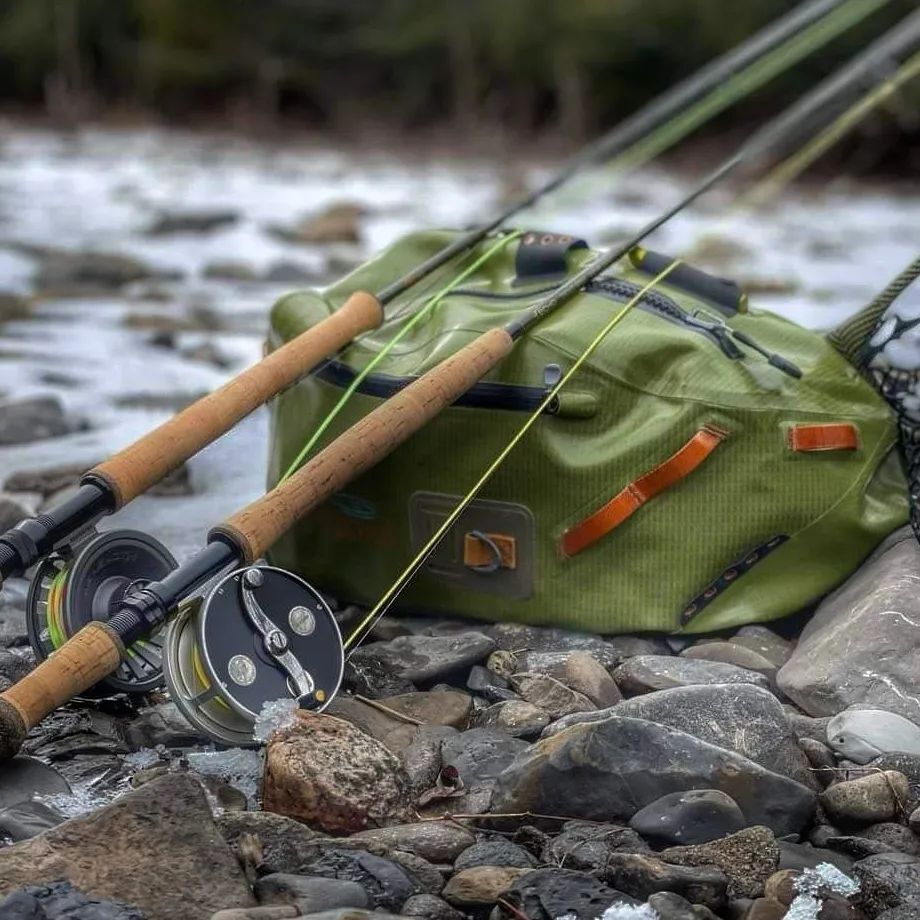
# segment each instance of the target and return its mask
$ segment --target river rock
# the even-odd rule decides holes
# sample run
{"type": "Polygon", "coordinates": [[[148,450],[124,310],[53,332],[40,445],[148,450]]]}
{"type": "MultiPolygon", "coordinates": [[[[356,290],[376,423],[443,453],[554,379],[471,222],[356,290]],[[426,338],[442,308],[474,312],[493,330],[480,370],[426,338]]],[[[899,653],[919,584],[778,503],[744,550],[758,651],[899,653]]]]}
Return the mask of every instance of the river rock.
{"type": "Polygon", "coordinates": [[[337,908],[354,908],[365,909],[371,907],[371,900],[363,887],[356,882],[334,878],[314,877],[283,873],[273,873],[256,880],[254,892],[260,905],[294,904],[302,915],[337,908]]]}
{"type": "Polygon", "coordinates": [[[777,675],[778,686],[807,713],[816,716],[832,716],[857,703],[900,714],[920,724],[920,699],[916,693],[920,647],[920,594],[916,589],[916,573],[920,568],[920,550],[908,527],[894,533],[844,585],[826,598],[805,628],[793,656],[777,675]]]}
{"type": "Polygon", "coordinates": [[[441,747],[442,761],[444,765],[456,768],[463,783],[470,788],[497,778],[514,760],[517,755],[528,749],[529,745],[524,741],[512,737],[497,729],[489,728],[476,728],[444,740],[441,747]]]}
{"type": "Polygon", "coordinates": [[[447,726],[430,726],[420,726],[410,744],[398,753],[413,790],[417,795],[433,787],[436,783],[442,767],[441,745],[444,740],[457,734],[457,730],[447,726]]]}
{"type": "Polygon", "coordinates": [[[116,898],[139,907],[150,920],[173,920],[177,917],[206,920],[218,909],[249,906],[253,901],[241,867],[216,827],[202,786],[188,774],[173,774],[157,779],[84,817],[74,818],[34,838],[0,850],[0,895],[27,884],[45,883],[64,878],[92,897],[116,898]]]}
{"type": "Polygon", "coordinates": [[[418,894],[409,898],[402,907],[401,914],[406,917],[418,917],[427,920],[464,920],[465,915],[454,908],[441,898],[430,894],[418,894]]]}
{"type": "Polygon", "coordinates": [[[554,720],[572,713],[594,710],[596,708],[593,702],[585,695],[572,689],[564,683],[552,677],[530,673],[520,673],[512,675],[512,685],[522,698],[547,712],[554,720]]]}
{"type": "Polygon", "coordinates": [[[419,891],[418,883],[403,867],[391,860],[377,856],[364,850],[330,847],[306,863],[301,869],[302,874],[355,882],[367,892],[375,909],[397,911],[408,898],[419,891]]]}
{"type": "Polygon", "coordinates": [[[9,761],[0,764],[0,808],[4,809],[30,799],[34,796],[70,795],[72,790],[70,786],[57,770],[32,757],[20,755],[9,761]]]}
{"type": "Polygon", "coordinates": [[[31,312],[31,303],[28,298],[20,295],[4,291],[0,291],[0,323],[27,318],[31,312]]]}
{"type": "Polygon", "coordinates": [[[37,289],[47,295],[61,296],[86,290],[92,291],[102,289],[114,290],[134,282],[151,279],[175,277],[175,273],[158,270],[135,258],[124,254],[98,251],[73,251],[56,250],[44,253],[33,281],[37,289]]]}
{"type": "Polygon", "coordinates": [[[707,641],[692,646],[682,651],[679,657],[728,664],[761,674],[771,682],[776,678],[777,666],[771,661],[758,652],[732,641],[717,642],[707,641]]]}
{"type": "Polygon", "coordinates": [[[235,224],[240,218],[239,212],[231,209],[202,209],[160,213],[151,223],[146,230],[147,236],[160,236],[178,234],[203,234],[235,224]]]}
{"type": "MultiPolygon", "coordinates": [[[[563,662],[568,654],[575,650],[587,651],[606,668],[614,667],[629,656],[625,650],[631,641],[639,643],[639,647],[644,650],[646,641],[627,636],[605,639],[596,634],[579,632],[556,628],[546,628],[514,623],[499,623],[482,628],[484,632],[494,640],[498,649],[516,653],[521,656],[517,670],[541,673],[543,669],[540,658],[531,656],[542,653],[548,653],[558,657],[551,659],[542,659],[546,664],[550,661],[563,662]]],[[[638,654],[637,649],[630,649],[631,654],[638,654]]],[[[660,650],[660,645],[652,645],[656,650],[660,650]]]]}
{"type": "Polygon", "coordinates": [[[442,822],[424,822],[412,824],[398,825],[361,832],[352,836],[350,841],[367,841],[383,844],[388,848],[412,853],[434,863],[452,863],[462,853],[475,844],[475,836],[468,830],[458,824],[442,822]]]}
{"type": "Polygon", "coordinates": [[[0,400],[0,445],[12,445],[65,436],[75,431],[85,429],[85,423],[75,421],[67,415],[61,402],[56,397],[39,396],[16,400],[0,400]]]}
{"type": "Polygon", "coordinates": [[[267,228],[271,234],[286,242],[309,244],[324,244],[341,242],[356,243],[360,241],[360,221],[366,212],[364,205],[350,202],[333,203],[315,215],[307,216],[292,226],[272,225],[267,228]]]}
{"type": "Polygon", "coordinates": [[[644,838],[663,845],[688,845],[709,842],[742,830],[746,825],[743,813],[731,797],[716,790],[692,790],[669,794],[644,807],[631,818],[630,826],[644,838]]]}
{"type": "Polygon", "coordinates": [[[45,831],[62,823],[66,819],[61,813],[38,800],[28,800],[0,809],[0,838],[6,837],[15,842],[29,839],[45,831]]]}
{"type": "Polygon", "coordinates": [[[7,649],[0,649],[0,676],[4,677],[12,684],[17,682],[23,678],[35,668],[36,664],[35,656],[31,648],[21,648],[7,649]]]}
{"type": "Polygon", "coordinates": [[[889,821],[902,812],[910,794],[909,785],[906,776],[895,771],[885,771],[834,784],[821,793],[821,803],[831,820],[853,823],[865,824],[889,821]]]}
{"type": "Polygon", "coordinates": [[[826,787],[837,777],[837,761],[832,750],[820,742],[809,738],[800,738],[799,746],[805,755],[812,769],[814,777],[821,787],[826,787]]]}
{"type": "Polygon", "coordinates": [[[753,684],[769,690],[769,683],[763,675],[734,665],[686,658],[655,655],[630,658],[614,671],[613,676],[620,689],[632,694],[639,694],[676,687],[718,684],[753,684]]]}
{"type": "Polygon", "coordinates": [[[324,275],[298,262],[288,259],[280,259],[272,262],[263,273],[259,280],[273,284],[314,284],[324,279],[324,275]]]}
{"type": "Polygon", "coordinates": [[[456,872],[445,886],[442,895],[446,901],[456,907],[465,908],[489,906],[494,904],[523,876],[530,870],[499,865],[478,865],[456,872]]]}
{"type": "Polygon", "coordinates": [[[537,868],[537,862],[527,850],[504,838],[494,838],[475,843],[460,854],[454,864],[454,868],[458,871],[478,866],[503,866],[526,869],[537,868]]]}
{"type": "Polygon", "coordinates": [[[860,886],[860,892],[853,901],[874,918],[886,909],[902,907],[911,909],[915,918],[920,912],[920,859],[902,853],[893,853],[871,856],[856,863],[852,870],[860,886]]]}
{"type": "Polygon", "coordinates": [[[302,821],[315,829],[334,834],[351,833],[372,826],[404,823],[411,813],[411,794],[409,782],[397,757],[380,743],[344,720],[325,715],[298,711],[296,723],[275,733],[267,746],[263,787],[263,808],[302,821]]]}
{"type": "Polygon", "coordinates": [[[615,888],[643,901],[656,892],[669,891],[680,895],[689,901],[717,910],[725,904],[728,879],[720,869],[707,866],[682,866],[666,863],[650,854],[611,854],[603,876],[604,880],[615,888]]]}
{"type": "Polygon", "coordinates": [[[380,699],[379,703],[409,718],[427,725],[449,726],[461,730],[468,728],[472,707],[472,699],[469,694],[450,689],[435,689],[427,692],[414,692],[380,699]]]}
{"type": "Polygon", "coordinates": [[[613,905],[635,906],[639,903],[628,895],[606,885],[588,873],[562,868],[546,868],[523,874],[505,894],[504,899],[530,920],[557,920],[563,916],[574,920],[595,920],[603,915],[613,905]]]}
{"type": "Polygon", "coordinates": [[[783,638],[767,627],[757,624],[752,624],[743,627],[732,637],[731,642],[753,650],[767,659],[777,668],[782,667],[791,656],[795,647],[793,643],[783,638]]]}
{"type": "Polygon", "coordinates": [[[485,659],[495,648],[495,641],[479,632],[468,632],[450,636],[402,636],[387,642],[375,642],[360,647],[352,654],[351,660],[357,668],[370,664],[382,669],[402,679],[417,683],[426,683],[444,679],[485,659]]]}
{"type": "Polygon", "coordinates": [[[24,498],[0,492],[0,533],[11,529],[25,519],[33,515],[37,509],[35,502],[27,502],[24,498]]]}
{"type": "Polygon", "coordinates": [[[799,871],[807,869],[815,869],[824,864],[834,865],[844,873],[851,873],[854,860],[846,854],[829,849],[816,847],[806,843],[794,843],[788,840],[778,840],[777,844],[780,850],[780,860],[778,866],[779,870],[788,869],[799,871]]]}
{"type": "Polygon", "coordinates": [[[909,719],[895,713],[879,709],[854,708],[846,710],[830,719],[827,728],[827,742],[840,756],[860,764],[865,764],[886,753],[899,752],[920,755],[920,727],[909,719]]]}
{"type": "Polygon", "coordinates": [[[780,852],[772,832],[766,827],[751,827],[722,839],[703,844],[669,848],[658,854],[663,861],[685,866],[716,866],[728,877],[727,894],[729,898],[755,898],[763,895],[765,882],[776,870],[779,864],[780,852]]]}
{"type": "Polygon", "coordinates": [[[264,811],[246,811],[242,812],[225,812],[216,816],[215,821],[222,835],[239,860],[245,861],[254,849],[259,855],[259,860],[254,867],[265,873],[294,873],[310,858],[316,854],[316,840],[323,839],[323,835],[290,818],[264,811]]]}
{"type": "Polygon", "coordinates": [[[620,825],[572,821],[566,822],[558,835],[547,840],[542,849],[541,862],[550,865],[562,865],[569,868],[601,875],[612,853],[650,853],[649,845],[631,828],[620,825]]]}
{"type": "Polygon", "coordinates": [[[667,794],[699,788],[717,789],[730,794],[740,807],[748,824],[765,824],[781,835],[798,832],[812,818],[816,802],[814,793],[801,784],[767,770],[748,759],[702,741],[686,733],[644,720],[614,716],[604,721],[572,727],[521,752],[498,779],[491,810],[503,813],[534,812],[603,821],[629,820],[640,809],[667,794]]]}
{"type": "Polygon", "coordinates": [[[0,916],[5,920],[147,920],[147,915],[135,907],[120,901],[91,897],[78,890],[68,880],[59,880],[46,885],[33,885],[14,892],[0,902],[0,916]]]}
{"type": "Polygon", "coordinates": [[[718,916],[704,906],[691,904],[685,899],[671,892],[661,892],[650,895],[646,904],[655,912],[656,920],[719,920],[718,916]]]}
{"type": "Polygon", "coordinates": [[[469,672],[466,684],[467,688],[492,703],[519,699],[517,694],[511,690],[508,680],[482,665],[474,665],[469,672]]]}
{"type": "Polygon", "coordinates": [[[595,707],[602,708],[611,706],[622,700],[622,694],[605,667],[589,652],[577,650],[569,655],[565,665],[564,672],[560,679],[567,686],[588,698],[595,707]]]}
{"type": "Polygon", "coordinates": [[[499,729],[512,737],[531,740],[537,737],[550,722],[550,715],[538,706],[523,700],[508,700],[494,704],[482,710],[476,715],[475,720],[478,727],[499,729]]]}

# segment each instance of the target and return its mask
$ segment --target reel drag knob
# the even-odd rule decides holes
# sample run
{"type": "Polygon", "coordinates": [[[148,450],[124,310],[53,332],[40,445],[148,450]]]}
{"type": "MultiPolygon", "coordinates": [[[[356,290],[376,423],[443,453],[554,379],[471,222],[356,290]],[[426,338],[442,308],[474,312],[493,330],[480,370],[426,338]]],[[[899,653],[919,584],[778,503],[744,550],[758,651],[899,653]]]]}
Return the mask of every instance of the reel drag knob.
{"type": "Polygon", "coordinates": [[[172,699],[192,724],[221,744],[237,746],[252,745],[256,720],[267,702],[298,699],[301,707],[321,711],[338,691],[344,668],[344,653],[341,635],[333,614],[319,593],[292,573],[270,566],[251,566],[226,575],[204,600],[187,604],[168,628],[164,652],[164,674],[172,699]]]}
{"type": "MultiPolygon", "coordinates": [[[[121,530],[93,534],[83,542],[53,553],[41,562],[31,583],[27,601],[26,621],[30,643],[38,659],[44,660],[90,621],[106,622],[118,608],[122,599],[133,589],[162,579],[177,567],[177,562],[167,548],[157,540],[141,532],[121,530]]],[[[164,639],[162,631],[132,644],[126,658],[115,672],[98,685],[98,695],[117,693],[147,693],[162,686],[162,647],[164,639]]]]}

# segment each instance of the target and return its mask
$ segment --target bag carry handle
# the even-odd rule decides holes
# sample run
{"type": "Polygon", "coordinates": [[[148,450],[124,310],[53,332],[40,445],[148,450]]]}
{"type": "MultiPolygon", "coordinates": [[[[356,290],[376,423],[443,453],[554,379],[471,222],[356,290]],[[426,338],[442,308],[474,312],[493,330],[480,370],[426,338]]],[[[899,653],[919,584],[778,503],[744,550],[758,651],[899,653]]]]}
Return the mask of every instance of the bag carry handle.
{"type": "Polygon", "coordinates": [[[569,557],[576,555],[594,544],[628,519],[644,504],[665,490],[676,484],[703,463],[727,435],[726,431],[709,424],[704,426],[682,447],[673,455],[661,464],[633,481],[609,501],[577,524],[565,531],[560,540],[560,548],[564,556],[569,557]]]}

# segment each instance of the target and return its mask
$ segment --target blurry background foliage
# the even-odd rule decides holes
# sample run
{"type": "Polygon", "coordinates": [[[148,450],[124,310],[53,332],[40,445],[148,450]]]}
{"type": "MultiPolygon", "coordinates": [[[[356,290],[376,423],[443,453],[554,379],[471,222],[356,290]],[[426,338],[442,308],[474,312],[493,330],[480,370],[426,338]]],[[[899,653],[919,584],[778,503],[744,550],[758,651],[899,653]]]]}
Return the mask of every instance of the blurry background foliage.
{"type": "MultiPolygon", "coordinates": [[[[796,4],[793,0],[0,0],[0,105],[8,109],[42,112],[57,120],[74,122],[89,117],[144,117],[262,129],[298,126],[359,134],[368,130],[447,129],[462,143],[552,136],[571,145],[619,118],[796,4]]],[[[895,0],[886,9],[716,123],[712,130],[741,130],[791,100],[914,7],[917,0],[895,0]]],[[[870,121],[837,157],[858,157],[857,169],[909,169],[920,132],[920,89],[915,84],[870,121]]]]}

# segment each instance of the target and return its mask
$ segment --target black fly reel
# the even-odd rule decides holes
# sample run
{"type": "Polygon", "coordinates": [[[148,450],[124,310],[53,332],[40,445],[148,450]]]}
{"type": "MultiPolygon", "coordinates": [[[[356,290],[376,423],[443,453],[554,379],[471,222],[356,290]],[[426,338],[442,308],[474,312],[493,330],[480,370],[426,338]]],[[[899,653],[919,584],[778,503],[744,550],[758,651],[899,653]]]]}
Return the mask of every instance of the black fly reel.
{"type": "MultiPolygon", "coordinates": [[[[103,533],[91,532],[85,539],[54,552],[41,562],[32,580],[27,600],[27,627],[30,643],[38,659],[44,660],[90,621],[108,621],[128,591],[166,577],[178,564],[167,548],[153,538],[141,532],[123,530],[103,533]]],[[[117,670],[87,695],[95,696],[116,693],[145,693],[162,686],[163,631],[134,643],[117,670]]]]}
{"type": "Polygon", "coordinates": [[[256,722],[267,703],[297,699],[301,708],[321,711],[337,693],[344,671],[344,650],[338,624],[322,596],[301,579],[284,570],[259,564],[235,571],[222,578],[204,599],[185,604],[168,628],[164,652],[164,674],[172,699],[191,723],[220,743],[236,746],[253,745],[256,722]]]}

